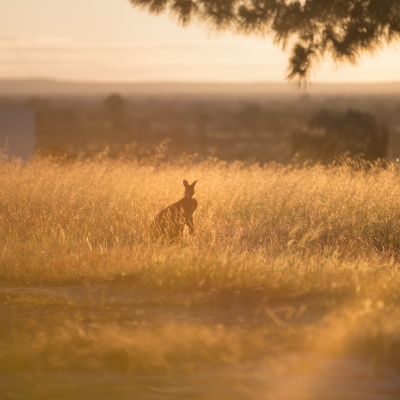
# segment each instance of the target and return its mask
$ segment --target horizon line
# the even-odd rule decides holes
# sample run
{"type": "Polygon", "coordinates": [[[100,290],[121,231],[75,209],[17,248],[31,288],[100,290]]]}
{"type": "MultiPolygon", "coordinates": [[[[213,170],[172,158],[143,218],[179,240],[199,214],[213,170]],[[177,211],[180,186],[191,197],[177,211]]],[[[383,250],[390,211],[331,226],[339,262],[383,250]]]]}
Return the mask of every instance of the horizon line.
{"type": "MultiPolygon", "coordinates": [[[[282,85],[290,87],[295,87],[299,85],[295,82],[261,80],[253,81],[224,81],[180,80],[105,80],[76,79],[45,77],[33,77],[0,77],[0,81],[37,81],[58,83],[94,84],[184,84],[197,84],[202,85],[206,84],[215,85],[252,85],[267,84],[282,85]]],[[[381,85],[400,84],[400,80],[391,80],[389,81],[384,81],[362,82],[356,81],[328,82],[330,81],[307,82],[305,86],[310,87],[317,85],[328,85],[332,86],[347,85],[354,85],[358,86],[363,85],[381,85]]]]}

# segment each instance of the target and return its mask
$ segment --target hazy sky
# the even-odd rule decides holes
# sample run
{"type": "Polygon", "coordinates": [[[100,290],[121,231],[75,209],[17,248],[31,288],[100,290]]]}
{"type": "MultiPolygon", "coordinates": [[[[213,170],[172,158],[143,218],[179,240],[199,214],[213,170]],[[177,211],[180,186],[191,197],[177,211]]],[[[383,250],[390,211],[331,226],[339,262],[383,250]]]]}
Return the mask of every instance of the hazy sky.
{"type": "MultiPolygon", "coordinates": [[[[225,82],[284,81],[288,55],[272,44],[270,38],[243,37],[226,34],[213,35],[203,26],[180,27],[166,16],[150,16],[145,12],[132,8],[127,0],[0,0],[0,78],[41,77],[76,80],[137,81],[216,81],[225,82]]],[[[374,57],[364,56],[357,67],[346,65],[336,68],[330,60],[322,64],[312,77],[312,82],[373,82],[400,81],[400,46],[384,50],[374,57]]]]}

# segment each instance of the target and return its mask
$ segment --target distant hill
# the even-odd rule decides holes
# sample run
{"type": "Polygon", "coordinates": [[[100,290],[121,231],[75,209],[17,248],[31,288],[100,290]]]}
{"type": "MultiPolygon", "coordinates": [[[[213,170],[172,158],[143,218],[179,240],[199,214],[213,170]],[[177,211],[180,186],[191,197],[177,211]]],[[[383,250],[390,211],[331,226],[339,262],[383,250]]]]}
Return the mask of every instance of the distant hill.
{"type": "Polygon", "coordinates": [[[191,95],[206,96],[251,96],[286,95],[368,95],[391,94],[400,94],[400,82],[367,84],[313,84],[306,90],[300,90],[294,85],[282,83],[270,83],[266,82],[252,83],[192,83],[178,82],[174,83],[160,82],[138,83],[128,82],[124,83],[100,82],[75,82],[41,79],[0,79],[0,96],[90,96],[105,95],[111,93],[119,93],[123,95],[146,95],[179,96],[191,95]]]}
{"type": "Polygon", "coordinates": [[[306,90],[300,90],[294,85],[282,83],[271,83],[267,82],[251,83],[178,83],[156,82],[145,83],[123,82],[87,82],[38,79],[0,79],[0,96],[88,96],[105,95],[111,93],[119,93],[123,95],[178,96],[184,95],[199,96],[242,96],[299,95],[381,95],[400,94],[400,82],[365,84],[313,84],[306,90]]]}

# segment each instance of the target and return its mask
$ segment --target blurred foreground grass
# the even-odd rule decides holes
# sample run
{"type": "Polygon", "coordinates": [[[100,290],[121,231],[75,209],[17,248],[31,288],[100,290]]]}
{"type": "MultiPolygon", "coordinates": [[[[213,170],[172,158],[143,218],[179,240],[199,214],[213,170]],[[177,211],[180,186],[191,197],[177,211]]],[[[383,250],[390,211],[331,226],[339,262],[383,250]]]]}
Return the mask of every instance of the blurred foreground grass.
{"type": "Polygon", "coordinates": [[[327,168],[319,166],[298,169],[288,167],[226,164],[213,160],[191,166],[190,160],[169,164],[100,160],[67,164],[38,159],[26,164],[16,162],[0,164],[0,335],[0,374],[106,371],[127,374],[186,374],[210,367],[244,365],[257,362],[279,363],[283,357],[304,354],[334,357],[355,357],[372,365],[400,368],[400,299],[399,295],[400,205],[400,175],[394,166],[356,170],[350,166],[327,168]],[[197,187],[198,211],[195,217],[196,233],[177,245],[167,246],[149,241],[148,228],[152,218],[160,209],[183,196],[182,179],[199,180],[197,187]]]}

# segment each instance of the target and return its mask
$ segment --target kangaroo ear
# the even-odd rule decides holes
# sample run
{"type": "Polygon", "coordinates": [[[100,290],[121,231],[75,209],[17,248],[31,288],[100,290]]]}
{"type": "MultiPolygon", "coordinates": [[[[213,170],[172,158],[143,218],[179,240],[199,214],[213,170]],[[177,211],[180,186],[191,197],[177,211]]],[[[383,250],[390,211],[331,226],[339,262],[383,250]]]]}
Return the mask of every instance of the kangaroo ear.
{"type": "Polygon", "coordinates": [[[198,181],[199,180],[194,181],[190,186],[192,186],[194,189],[195,186],[198,181]]]}
{"type": "Polygon", "coordinates": [[[188,187],[189,185],[187,180],[183,180],[183,183],[184,187],[188,187]]]}

